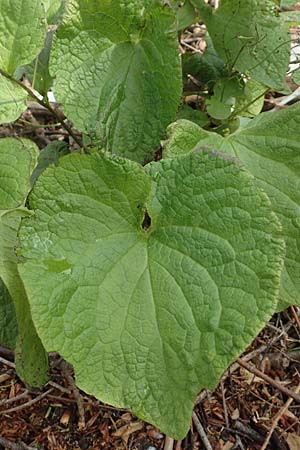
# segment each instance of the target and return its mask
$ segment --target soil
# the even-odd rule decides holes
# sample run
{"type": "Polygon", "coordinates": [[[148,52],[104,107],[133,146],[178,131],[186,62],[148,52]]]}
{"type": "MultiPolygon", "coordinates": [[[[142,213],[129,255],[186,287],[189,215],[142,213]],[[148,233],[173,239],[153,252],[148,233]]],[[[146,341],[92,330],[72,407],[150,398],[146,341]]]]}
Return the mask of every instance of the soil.
{"type": "MultiPolygon", "coordinates": [[[[206,449],[192,420],[189,433],[183,441],[174,442],[165,436],[157,429],[133,416],[130,411],[105,405],[94,398],[76,389],[71,374],[71,370],[57,354],[50,355],[50,381],[41,391],[31,391],[18,379],[13,366],[13,353],[6,349],[0,347],[0,442],[7,446],[0,447],[15,450],[31,449],[52,450],[168,450],[187,450],[206,449]]],[[[291,308],[280,314],[276,314],[241,358],[260,371],[263,376],[257,376],[235,363],[231,367],[224,375],[216,391],[202,391],[198,397],[194,410],[201,423],[212,449],[217,450],[257,450],[261,449],[269,430],[275,425],[267,450],[300,450],[300,403],[291,400],[287,395],[264,379],[263,375],[268,375],[271,379],[291,391],[300,388],[300,331],[299,310],[291,308]],[[288,401],[287,409],[282,410],[288,401]]]]}

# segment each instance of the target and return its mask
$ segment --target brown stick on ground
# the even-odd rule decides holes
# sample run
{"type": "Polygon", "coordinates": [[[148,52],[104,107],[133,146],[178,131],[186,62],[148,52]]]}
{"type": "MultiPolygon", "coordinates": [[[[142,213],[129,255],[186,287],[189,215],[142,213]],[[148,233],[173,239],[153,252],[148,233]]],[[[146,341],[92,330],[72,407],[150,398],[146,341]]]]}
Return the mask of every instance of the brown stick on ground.
{"type": "Polygon", "coordinates": [[[173,450],[174,440],[175,439],[168,437],[170,436],[166,436],[165,440],[164,449],[165,450],[173,450]]]}
{"type": "Polygon", "coordinates": [[[84,429],[86,425],[85,420],[85,413],[82,398],[78,388],[77,388],[74,380],[71,374],[70,373],[70,366],[65,362],[63,362],[62,365],[63,371],[75,398],[77,406],[78,412],[78,427],[80,430],[84,429]]]}
{"type": "Polygon", "coordinates": [[[203,427],[195,412],[193,410],[192,417],[193,421],[199,435],[206,450],[213,450],[203,427]]]}
{"type": "Polygon", "coordinates": [[[2,437],[0,437],[0,445],[9,450],[36,450],[36,448],[34,447],[27,446],[25,443],[21,442],[16,442],[18,443],[12,442],[2,437]]]}
{"type": "Polygon", "coordinates": [[[0,415],[22,410],[27,408],[38,402],[44,398],[54,390],[54,388],[50,388],[50,389],[31,400],[18,406],[5,410],[0,412],[0,415]]]}
{"type": "Polygon", "coordinates": [[[289,397],[293,398],[293,399],[299,403],[300,403],[300,395],[288,389],[278,382],[274,380],[250,364],[246,363],[243,359],[239,358],[238,357],[237,361],[242,367],[248,370],[248,371],[261,378],[274,387],[289,397]]]}
{"type": "MultiPolygon", "coordinates": [[[[286,412],[293,401],[293,398],[290,397],[283,406],[277,413],[274,418],[272,425],[264,442],[260,450],[266,450],[274,431],[279,421],[284,414],[286,412]]],[[[299,384],[295,390],[295,393],[299,393],[300,389],[300,382],[299,384]]]]}

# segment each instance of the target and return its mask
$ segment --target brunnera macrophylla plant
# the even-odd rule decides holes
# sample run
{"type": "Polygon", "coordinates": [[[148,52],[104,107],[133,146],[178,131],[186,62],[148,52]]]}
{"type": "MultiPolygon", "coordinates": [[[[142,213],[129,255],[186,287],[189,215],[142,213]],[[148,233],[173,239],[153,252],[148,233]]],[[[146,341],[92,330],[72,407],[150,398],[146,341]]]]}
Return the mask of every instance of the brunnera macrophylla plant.
{"type": "Polygon", "coordinates": [[[0,142],[0,342],[15,349],[18,374],[31,386],[41,386],[47,380],[47,352],[56,351],[73,365],[78,386],[103,401],[116,406],[129,408],[139,417],[155,425],[168,435],[180,439],[187,433],[195,397],[202,388],[214,388],[228,366],[252,341],[274,312],[299,302],[300,232],[300,110],[298,105],[274,112],[260,113],[264,94],[270,89],[286,93],[285,77],[289,62],[290,42],[287,24],[277,11],[273,1],[223,0],[216,11],[200,0],[167,3],[156,0],[80,0],[41,2],[34,0],[5,0],[0,5],[0,123],[13,122],[27,107],[28,100],[36,101],[56,113],[47,96],[50,88],[67,117],[82,134],[84,146],[66,122],[58,116],[79,146],[80,152],[69,149],[66,143],[54,142],[39,152],[35,144],[27,139],[2,138],[0,142]],[[204,22],[209,32],[207,54],[180,58],[177,47],[179,30],[198,20],[204,22]],[[188,73],[199,78],[206,99],[207,113],[179,107],[188,73]],[[153,161],[162,139],[162,160],[153,161]]]}

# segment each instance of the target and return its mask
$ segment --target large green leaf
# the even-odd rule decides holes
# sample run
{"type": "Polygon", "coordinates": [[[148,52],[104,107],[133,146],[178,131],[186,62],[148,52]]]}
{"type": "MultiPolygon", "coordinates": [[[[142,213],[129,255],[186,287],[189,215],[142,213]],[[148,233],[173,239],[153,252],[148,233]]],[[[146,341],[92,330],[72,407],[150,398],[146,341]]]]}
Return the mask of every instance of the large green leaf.
{"type": "Polygon", "coordinates": [[[18,66],[29,63],[39,52],[42,46],[46,29],[45,13],[43,3],[38,0],[2,0],[0,3],[0,68],[12,76],[18,66]]]}
{"type": "Polygon", "coordinates": [[[230,157],[208,151],[151,164],[146,170],[130,161],[102,154],[85,155],[73,154],[61,158],[58,167],[50,167],[38,178],[30,198],[30,205],[36,214],[22,222],[20,236],[24,262],[19,268],[31,305],[34,322],[47,350],[57,351],[74,365],[77,383],[80,388],[113,405],[129,407],[140,417],[158,426],[171,437],[182,438],[188,430],[195,396],[202,387],[214,388],[222,372],[251,341],[269,318],[276,307],[283,253],[279,222],[271,210],[268,198],[255,184],[252,176],[230,157]],[[151,227],[142,226],[145,206],[151,219],[151,227]]]}
{"type": "Polygon", "coordinates": [[[219,135],[205,131],[192,122],[182,121],[172,125],[170,129],[171,136],[166,148],[166,156],[174,156],[189,152],[202,145],[224,151],[241,159],[246,167],[255,177],[259,186],[265,190],[271,200],[273,207],[283,226],[283,233],[286,243],[286,255],[282,278],[282,282],[279,308],[283,309],[292,304],[300,304],[299,294],[300,290],[300,106],[296,105],[285,110],[276,112],[265,113],[252,120],[250,124],[227,138],[223,138],[219,135]]]}
{"type": "Polygon", "coordinates": [[[15,359],[18,373],[30,386],[40,386],[46,381],[47,363],[47,358],[40,340],[37,335],[32,321],[28,302],[22,281],[19,275],[17,265],[17,258],[15,252],[18,245],[17,233],[21,218],[29,212],[23,207],[25,199],[30,187],[30,175],[36,163],[38,152],[36,146],[29,141],[7,138],[0,140],[0,262],[1,291],[0,296],[0,311],[1,323],[8,328],[0,334],[4,343],[12,345],[17,338],[15,359]]]}
{"type": "Polygon", "coordinates": [[[11,122],[15,120],[20,116],[22,112],[26,110],[27,106],[26,100],[28,95],[25,90],[21,87],[15,84],[11,81],[7,79],[0,74],[0,124],[7,123],[11,122]]]}
{"type": "Polygon", "coordinates": [[[68,6],[67,16],[63,24],[58,30],[55,48],[50,63],[50,68],[56,77],[54,89],[56,99],[63,103],[65,112],[77,128],[94,136],[105,149],[140,162],[146,161],[158,146],[167,126],[175,117],[180,98],[181,90],[180,60],[178,54],[176,32],[168,31],[176,18],[172,12],[159,6],[160,2],[153,0],[124,2],[120,0],[93,1],[87,0],[73,0],[68,6]]]}
{"type": "Polygon", "coordinates": [[[203,5],[198,4],[214,45],[218,53],[229,66],[249,75],[254,79],[269,87],[279,90],[286,90],[284,78],[289,65],[290,49],[290,38],[288,26],[276,13],[274,2],[270,0],[222,0],[218,9],[213,12],[203,5]]]}

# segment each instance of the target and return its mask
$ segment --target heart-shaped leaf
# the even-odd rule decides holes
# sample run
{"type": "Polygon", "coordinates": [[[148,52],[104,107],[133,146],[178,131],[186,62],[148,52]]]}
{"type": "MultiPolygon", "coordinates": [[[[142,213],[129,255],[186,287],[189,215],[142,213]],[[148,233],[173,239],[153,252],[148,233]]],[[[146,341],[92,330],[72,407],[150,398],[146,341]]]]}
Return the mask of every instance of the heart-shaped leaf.
{"type": "Polygon", "coordinates": [[[66,17],[63,24],[58,30],[56,40],[50,62],[50,68],[56,77],[54,89],[56,99],[63,103],[65,113],[81,131],[89,133],[105,149],[140,162],[148,160],[160,143],[160,138],[164,135],[166,126],[175,119],[181,93],[181,70],[177,47],[178,43],[176,31],[170,31],[170,27],[175,21],[175,15],[167,9],[162,7],[159,0],[134,0],[127,2],[116,0],[98,1],[76,0],[69,3],[66,17]]]}
{"type": "Polygon", "coordinates": [[[231,67],[265,85],[278,90],[286,90],[285,75],[288,68],[290,53],[290,40],[289,29],[284,20],[279,17],[273,0],[258,1],[254,0],[222,0],[218,9],[212,12],[202,0],[195,0],[198,6],[216,50],[222,59],[231,67]]]}
{"type": "Polygon", "coordinates": [[[57,351],[74,365],[77,383],[82,389],[111,404],[130,408],[140,417],[156,425],[170,436],[182,438],[188,429],[195,396],[203,387],[214,388],[221,374],[233,359],[244,350],[270,317],[276,307],[283,253],[283,247],[278,220],[271,210],[269,199],[255,184],[251,175],[230,157],[208,151],[151,164],[146,170],[132,162],[102,154],[84,155],[72,154],[61,158],[58,167],[48,168],[37,181],[30,197],[30,205],[36,214],[22,222],[20,234],[24,262],[19,268],[30,302],[34,321],[47,351],[57,351]]]}

